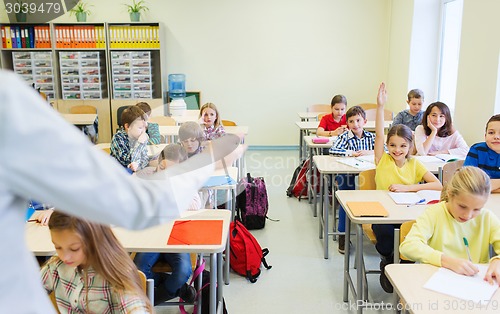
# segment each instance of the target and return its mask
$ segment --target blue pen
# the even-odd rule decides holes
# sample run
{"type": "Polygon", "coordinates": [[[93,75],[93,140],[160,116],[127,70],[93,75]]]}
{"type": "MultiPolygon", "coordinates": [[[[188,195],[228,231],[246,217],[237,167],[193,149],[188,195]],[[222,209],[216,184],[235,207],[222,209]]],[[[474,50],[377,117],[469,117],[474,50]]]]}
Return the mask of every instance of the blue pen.
{"type": "Polygon", "coordinates": [[[425,199],[420,199],[420,200],[412,204],[407,205],[407,207],[409,207],[414,205],[418,205],[423,203],[427,200],[425,199]]]}
{"type": "Polygon", "coordinates": [[[464,238],[463,236],[464,245],[465,243],[466,250],[468,257],[469,261],[471,261],[472,263],[469,247],[468,241],[465,236],[464,238]]]}

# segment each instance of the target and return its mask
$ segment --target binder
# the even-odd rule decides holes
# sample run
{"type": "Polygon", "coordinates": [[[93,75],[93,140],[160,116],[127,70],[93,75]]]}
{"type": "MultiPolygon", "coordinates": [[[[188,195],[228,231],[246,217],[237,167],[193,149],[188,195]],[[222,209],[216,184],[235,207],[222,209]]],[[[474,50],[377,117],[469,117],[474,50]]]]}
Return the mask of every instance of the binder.
{"type": "Polygon", "coordinates": [[[5,28],[6,48],[12,48],[12,44],[11,29],[9,26],[5,26],[5,28]]]}
{"type": "Polygon", "coordinates": [[[5,26],[2,26],[1,28],[2,44],[2,48],[7,48],[6,43],[6,33],[5,26]]]}
{"type": "Polygon", "coordinates": [[[44,30],[45,43],[45,47],[47,48],[51,48],[52,46],[51,39],[50,30],[49,26],[45,26],[43,30],[44,30]]]}
{"type": "Polygon", "coordinates": [[[35,48],[35,31],[34,27],[30,27],[28,28],[28,32],[29,38],[30,48],[35,48]]]}
{"type": "Polygon", "coordinates": [[[21,46],[21,48],[27,48],[26,45],[25,29],[24,27],[20,27],[21,46]]]}
{"type": "Polygon", "coordinates": [[[22,48],[21,37],[21,31],[19,26],[17,26],[16,29],[16,34],[17,48],[22,48]]]}
{"type": "Polygon", "coordinates": [[[17,45],[16,32],[16,28],[17,27],[13,26],[11,28],[11,34],[12,48],[16,48],[18,47],[17,45]]]}
{"type": "Polygon", "coordinates": [[[167,245],[220,245],[222,240],[222,234],[223,220],[177,220],[174,224],[167,242],[167,245]]]}

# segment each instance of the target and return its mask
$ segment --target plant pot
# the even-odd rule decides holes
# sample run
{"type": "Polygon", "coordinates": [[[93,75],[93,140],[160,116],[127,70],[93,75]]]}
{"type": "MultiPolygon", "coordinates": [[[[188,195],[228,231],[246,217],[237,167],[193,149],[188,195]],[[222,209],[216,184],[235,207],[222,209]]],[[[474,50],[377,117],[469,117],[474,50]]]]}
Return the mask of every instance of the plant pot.
{"type": "Polygon", "coordinates": [[[77,21],[78,22],[86,22],[87,18],[87,13],[83,12],[79,12],[75,14],[77,21]]]}
{"type": "Polygon", "coordinates": [[[27,13],[20,12],[15,14],[16,17],[16,21],[19,22],[26,22],[27,20],[27,13]]]}
{"type": "Polygon", "coordinates": [[[131,12],[130,15],[130,20],[133,22],[139,22],[140,20],[140,12],[131,12]]]}

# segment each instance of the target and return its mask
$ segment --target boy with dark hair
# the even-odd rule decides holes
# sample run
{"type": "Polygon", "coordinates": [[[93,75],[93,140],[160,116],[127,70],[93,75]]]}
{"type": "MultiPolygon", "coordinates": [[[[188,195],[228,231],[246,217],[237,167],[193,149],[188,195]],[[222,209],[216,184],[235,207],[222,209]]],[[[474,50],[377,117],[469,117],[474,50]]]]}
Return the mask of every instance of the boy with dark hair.
{"type": "Polygon", "coordinates": [[[393,125],[402,124],[407,125],[413,132],[417,126],[421,124],[422,119],[423,115],[422,107],[424,100],[424,93],[419,89],[413,89],[409,91],[407,98],[408,98],[407,103],[409,105],[409,109],[406,109],[400,112],[394,117],[393,121],[393,125]]]}
{"type": "MultiPolygon", "coordinates": [[[[349,130],[338,136],[337,140],[334,143],[329,152],[334,155],[349,156],[357,157],[364,155],[374,155],[375,136],[363,128],[366,123],[366,112],[359,106],[354,106],[349,109],[346,114],[347,123],[349,130]]],[[[355,179],[356,175],[350,174],[344,174],[342,175],[337,175],[336,179],[339,190],[355,190],[355,179]]],[[[345,212],[341,205],[339,208],[339,215],[338,232],[345,232],[345,212]]],[[[341,254],[344,254],[345,235],[340,235],[338,239],[338,249],[341,254]]]]}

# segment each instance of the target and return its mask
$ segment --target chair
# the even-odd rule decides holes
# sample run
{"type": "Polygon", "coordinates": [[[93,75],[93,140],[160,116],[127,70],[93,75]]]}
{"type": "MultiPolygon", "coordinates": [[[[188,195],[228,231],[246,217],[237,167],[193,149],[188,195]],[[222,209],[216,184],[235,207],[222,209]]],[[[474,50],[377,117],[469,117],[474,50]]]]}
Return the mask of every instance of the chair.
{"type": "MultiPolygon", "coordinates": [[[[376,109],[367,109],[365,110],[366,118],[367,120],[374,121],[376,120],[376,109]]],[[[384,120],[387,121],[392,121],[393,119],[393,112],[389,110],[385,109],[384,110],[384,120]]]]}
{"type": "Polygon", "coordinates": [[[324,112],[326,113],[331,112],[331,105],[321,104],[313,104],[315,105],[310,105],[308,109],[309,112],[324,112]]]}
{"type": "Polygon", "coordinates": [[[139,269],[138,271],[141,282],[142,287],[144,290],[152,305],[154,304],[154,280],[152,279],[147,279],[146,275],[141,271],[139,269]]]}
{"type": "Polygon", "coordinates": [[[117,124],[119,128],[122,127],[121,116],[124,110],[130,107],[131,106],[125,105],[127,106],[122,106],[117,109],[117,124]]]}
{"type": "Polygon", "coordinates": [[[95,107],[88,105],[77,105],[79,106],[74,106],[70,108],[69,112],[72,114],[97,114],[97,110],[95,107]]]}
{"type": "Polygon", "coordinates": [[[362,103],[357,105],[359,106],[365,110],[365,111],[369,109],[375,109],[377,108],[377,104],[375,103],[362,103]]]}
{"type": "Polygon", "coordinates": [[[463,167],[464,160],[459,160],[452,162],[448,162],[440,169],[439,173],[439,177],[443,186],[448,182],[457,170],[463,167]]]}
{"type": "Polygon", "coordinates": [[[222,125],[225,126],[235,126],[237,125],[234,121],[228,120],[221,120],[222,125]]]}
{"type": "Polygon", "coordinates": [[[319,115],[318,113],[317,120],[320,121],[321,121],[322,117],[329,114],[330,113],[320,113],[319,115]]]}
{"type": "Polygon", "coordinates": [[[404,241],[407,235],[416,221],[412,220],[413,221],[408,221],[401,224],[400,229],[396,228],[394,231],[394,237],[395,241],[394,246],[394,263],[400,263],[400,260],[408,261],[408,259],[399,252],[399,248],[400,244],[404,241]]]}

